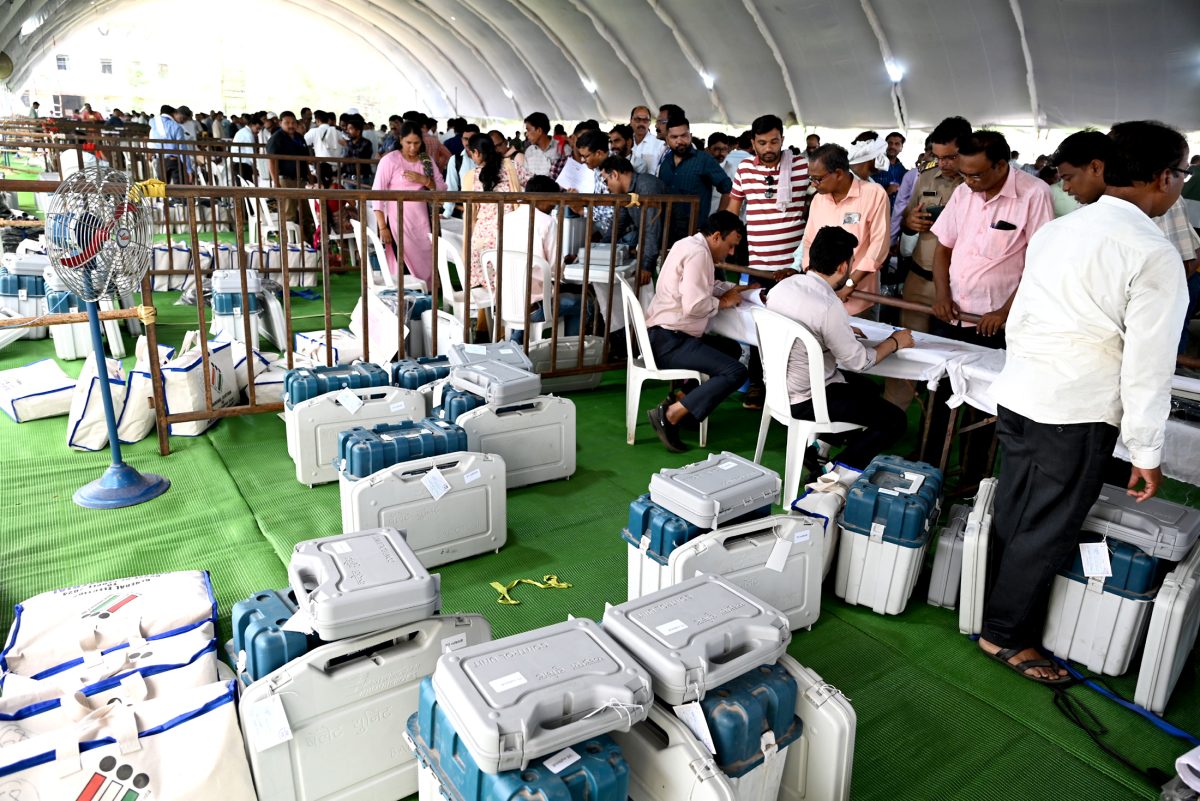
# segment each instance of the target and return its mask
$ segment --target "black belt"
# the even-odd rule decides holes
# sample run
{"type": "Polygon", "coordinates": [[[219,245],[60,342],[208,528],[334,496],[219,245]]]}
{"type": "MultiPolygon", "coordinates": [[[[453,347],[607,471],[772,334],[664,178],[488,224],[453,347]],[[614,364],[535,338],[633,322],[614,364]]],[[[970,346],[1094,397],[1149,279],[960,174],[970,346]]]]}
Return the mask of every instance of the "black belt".
{"type": "Polygon", "coordinates": [[[932,272],[918,265],[914,260],[910,259],[909,264],[909,271],[930,282],[933,282],[934,277],[932,272]]]}

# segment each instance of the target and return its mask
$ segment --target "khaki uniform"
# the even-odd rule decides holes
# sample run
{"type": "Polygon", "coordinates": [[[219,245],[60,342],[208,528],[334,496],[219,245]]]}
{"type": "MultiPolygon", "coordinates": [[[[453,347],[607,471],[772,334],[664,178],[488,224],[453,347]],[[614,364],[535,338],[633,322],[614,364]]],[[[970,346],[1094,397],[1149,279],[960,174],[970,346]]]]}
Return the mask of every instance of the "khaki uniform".
{"type": "MultiPolygon", "coordinates": [[[[919,234],[912,258],[918,269],[911,269],[904,282],[903,299],[931,306],[935,299],[935,290],[932,278],[934,256],[938,242],[935,235],[928,231],[919,234]]],[[[905,215],[918,207],[945,206],[956,188],[962,183],[961,177],[947,178],[935,167],[920,174],[917,179],[911,197],[905,210],[905,215]]],[[[929,315],[905,310],[901,312],[901,325],[914,331],[929,332],[929,315]]]]}

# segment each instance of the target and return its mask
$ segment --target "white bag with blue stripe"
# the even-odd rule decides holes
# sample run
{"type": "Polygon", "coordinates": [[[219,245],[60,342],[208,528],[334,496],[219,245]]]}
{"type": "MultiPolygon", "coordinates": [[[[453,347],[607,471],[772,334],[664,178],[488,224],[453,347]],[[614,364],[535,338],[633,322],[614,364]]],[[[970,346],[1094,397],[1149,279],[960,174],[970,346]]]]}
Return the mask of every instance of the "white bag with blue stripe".
{"type": "Polygon", "coordinates": [[[76,381],[68,376],[54,359],[45,359],[16,368],[0,372],[0,408],[15,422],[20,423],[30,420],[67,414],[70,409],[76,381]]]}
{"type": "Polygon", "coordinates": [[[41,679],[75,666],[100,667],[106,655],[126,646],[158,641],[208,624],[216,625],[217,609],[210,578],[206,571],[184,571],[112,580],[46,592],[15,606],[15,618],[0,658],[0,673],[14,672],[33,679],[41,679]]]}
{"type": "Polygon", "coordinates": [[[184,801],[254,801],[255,795],[235,710],[236,681],[214,683],[166,697],[131,704],[110,703],[91,711],[85,705],[72,710],[80,719],[47,733],[27,732],[21,720],[8,724],[5,741],[0,746],[0,798],[19,798],[25,801],[184,801]]]}
{"type": "MultiPolygon", "coordinates": [[[[108,442],[108,433],[95,354],[89,353],[75,388],[68,417],[66,442],[68,446],[76,450],[95,451],[104,448],[108,442]]],[[[127,385],[120,361],[106,358],[105,361],[115,416],[119,418],[124,408],[127,385]]]]}

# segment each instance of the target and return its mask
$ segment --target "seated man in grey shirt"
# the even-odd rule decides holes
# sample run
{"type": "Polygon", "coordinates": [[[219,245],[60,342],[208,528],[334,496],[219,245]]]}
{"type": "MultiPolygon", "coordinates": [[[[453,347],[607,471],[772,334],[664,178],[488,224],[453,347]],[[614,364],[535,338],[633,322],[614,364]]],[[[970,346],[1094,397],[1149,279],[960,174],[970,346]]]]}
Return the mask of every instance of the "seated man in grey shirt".
{"type": "MultiPolygon", "coordinates": [[[[865,429],[844,434],[846,447],[837,458],[842,463],[857,470],[864,470],[874,457],[893,445],[905,433],[907,421],[904,411],[880,397],[880,386],[856,373],[843,374],[836,367],[840,363],[850,370],[863,371],[905,347],[913,347],[914,343],[910,330],[898,330],[877,345],[871,346],[860,341],[842,302],[836,293],[846,282],[857,241],[857,236],[840,227],[826,226],[818,232],[811,245],[808,272],[786,278],[769,291],[766,302],[767,308],[801,323],[814,335],[823,350],[826,400],[831,421],[861,424],[865,429]]],[[[812,420],[814,415],[807,353],[802,343],[797,341],[790,356],[786,377],[793,418],[812,420]]],[[[825,435],[826,440],[839,435],[825,435]]]]}

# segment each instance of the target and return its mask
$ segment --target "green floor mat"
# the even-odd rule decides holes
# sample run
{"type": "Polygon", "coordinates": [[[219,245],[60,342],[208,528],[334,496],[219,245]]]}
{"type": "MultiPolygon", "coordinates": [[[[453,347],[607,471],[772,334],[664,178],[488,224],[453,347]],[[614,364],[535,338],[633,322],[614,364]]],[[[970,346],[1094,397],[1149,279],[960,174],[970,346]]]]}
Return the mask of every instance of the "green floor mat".
{"type": "MultiPolygon", "coordinates": [[[[77,509],[70,501],[74,489],[101,474],[108,454],[79,454],[65,448],[65,417],[17,425],[0,418],[0,443],[6,443],[0,477],[7,509],[0,527],[0,627],[10,624],[12,604],[40,591],[99,579],[165,570],[204,567],[212,570],[224,637],[232,604],[256,591],[286,585],[285,561],[295,542],[340,530],[339,492],[336,483],[310,489],[296,482],[277,415],[224,420],[202,438],[172,440],[173,455],[159,459],[152,438],[125,449],[131,464],[169,476],[174,485],[165,497],[132,509],[108,512],[77,509]]],[[[904,615],[886,618],[836,600],[827,584],[820,618],[810,631],[796,631],[789,651],[851,698],[858,717],[854,799],[1114,799],[1158,797],[1155,789],[1105,755],[1053,707],[1053,694],[983,658],[968,639],[958,634],[955,613],[925,605],[922,579],[904,615]]],[[[572,479],[513,490],[508,497],[508,542],[502,551],[442,566],[443,610],[482,612],[499,637],[561,620],[569,614],[599,618],[606,603],[625,599],[626,547],[619,535],[630,500],[644,492],[652,472],[701,458],[701,449],[675,456],[662,450],[643,413],[665,394],[666,384],[649,382],[643,394],[634,447],[625,442],[623,374],[613,372],[596,391],[572,396],[577,405],[578,470],[572,479]],[[512,592],[520,606],[501,606],[490,583],[549,575],[573,585],[566,590],[519,586],[512,592]]],[[[1166,770],[1187,745],[1095,693],[1081,688],[1069,691],[1093,710],[1108,729],[1106,740],[1140,766],[1166,770]]],[[[709,450],[753,454],[761,413],[743,409],[735,395],[711,417],[709,450]]],[[[1168,711],[1171,722],[1200,731],[1200,693],[1195,659],[1188,661],[1168,711]]],[[[175,293],[157,295],[163,340],[174,343],[195,323],[195,308],[171,306],[175,293]]],[[[19,341],[0,352],[0,370],[53,353],[48,341],[19,341]]],[[[344,314],[353,306],[358,278],[338,275],[330,285],[335,309],[344,314]]],[[[783,469],[784,428],[771,426],[764,463],[783,469]]],[[[296,313],[317,328],[322,301],[296,301],[296,313]]],[[[1135,673],[1112,682],[1122,694],[1132,697],[1135,673]]],[[[1189,498],[1196,489],[1173,483],[1172,492],[1189,498]]],[[[81,362],[65,365],[74,374],[81,362]]]]}

